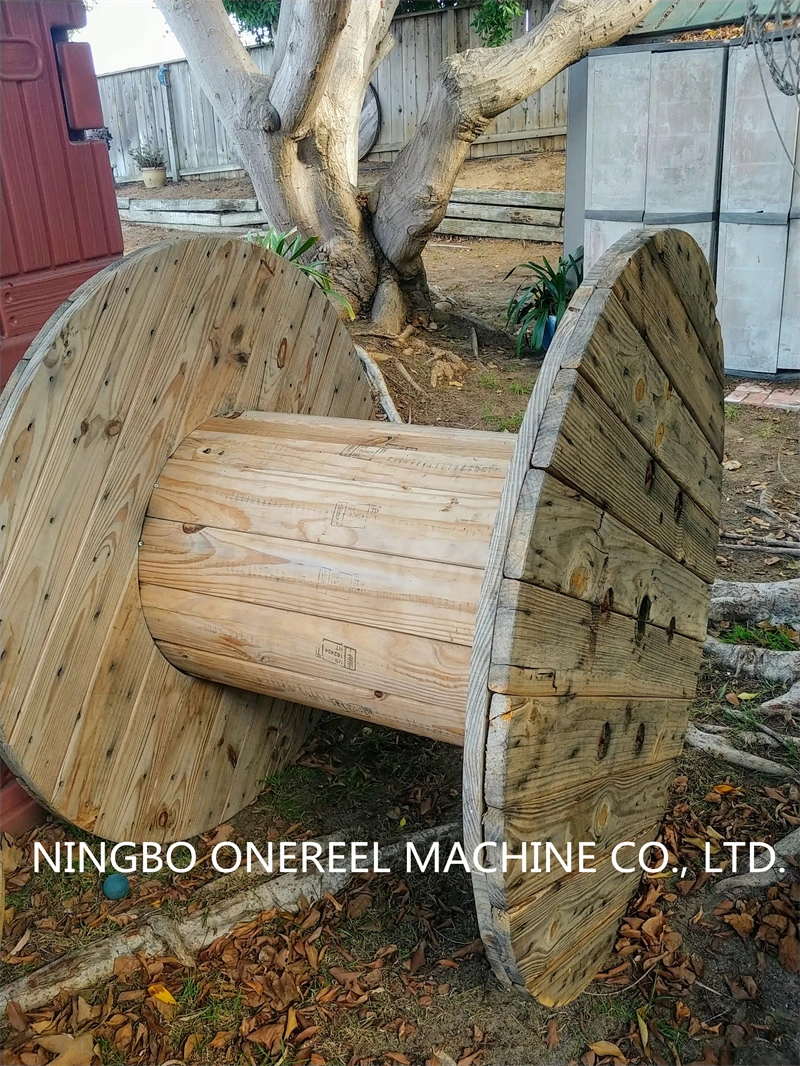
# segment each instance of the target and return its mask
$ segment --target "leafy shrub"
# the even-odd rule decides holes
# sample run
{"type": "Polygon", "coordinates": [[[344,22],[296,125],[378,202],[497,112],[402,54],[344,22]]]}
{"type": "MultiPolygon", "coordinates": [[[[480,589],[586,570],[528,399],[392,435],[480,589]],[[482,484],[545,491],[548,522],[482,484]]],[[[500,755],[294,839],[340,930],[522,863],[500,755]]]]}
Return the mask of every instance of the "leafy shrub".
{"type": "Polygon", "coordinates": [[[240,35],[244,36],[251,35],[253,42],[257,45],[262,45],[274,39],[274,32],[277,25],[280,7],[278,0],[222,0],[226,11],[232,17],[236,28],[240,35]]]}
{"type": "Polygon", "coordinates": [[[293,263],[329,296],[343,307],[348,318],[355,319],[355,314],[349,301],[334,289],[330,276],[326,271],[326,262],[319,260],[304,262],[300,259],[308,250],[317,244],[320,238],[316,236],[305,238],[295,228],[283,233],[272,228],[265,232],[251,232],[246,236],[249,242],[269,250],[293,263]]]}
{"type": "Polygon", "coordinates": [[[130,155],[140,169],[160,168],[165,167],[167,162],[165,154],[161,146],[144,143],[139,146],[131,150],[130,155]]]}
{"type": "Polygon", "coordinates": [[[516,332],[516,351],[518,356],[524,347],[536,352],[542,349],[549,316],[556,316],[556,326],[565,312],[573,294],[583,280],[583,250],[573,255],[559,258],[558,266],[554,268],[545,257],[542,263],[530,262],[521,264],[509,271],[507,279],[517,270],[527,270],[531,276],[529,283],[520,285],[508,305],[506,326],[516,332]]]}
{"type": "Polygon", "coordinates": [[[499,46],[512,40],[514,20],[523,14],[523,8],[517,0],[484,0],[472,20],[471,25],[479,35],[485,46],[499,46]]]}

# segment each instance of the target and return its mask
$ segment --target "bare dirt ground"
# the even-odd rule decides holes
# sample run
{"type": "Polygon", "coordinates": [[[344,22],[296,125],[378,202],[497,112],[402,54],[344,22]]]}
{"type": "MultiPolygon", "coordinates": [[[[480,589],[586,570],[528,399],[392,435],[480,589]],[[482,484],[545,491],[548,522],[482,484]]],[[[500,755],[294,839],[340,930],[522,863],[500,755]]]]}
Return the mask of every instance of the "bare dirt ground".
{"type": "MultiPolygon", "coordinates": [[[[787,882],[735,903],[714,892],[715,879],[702,871],[702,844],[709,839],[720,859],[719,839],[775,841],[800,825],[797,749],[779,755],[793,770],[784,778],[764,778],[686,749],[679,765],[660,836],[683,875],[645,877],[599,979],[571,1006],[551,1010],[497,984],[482,954],[468,874],[457,870],[446,876],[393,874],[353,881],[346,892],[309,905],[296,917],[272,911],[209,946],[191,968],[171,957],[121,959],[111,981],[28,1014],[9,1014],[4,1063],[44,1066],[53,1056],[36,1040],[51,1033],[89,1034],[104,1064],[153,1062],[349,1066],[618,1066],[713,1066],[800,1063],[797,921],[798,884],[787,882]]],[[[414,830],[458,821],[461,804],[461,760],[448,745],[325,715],[303,753],[229,824],[195,842],[201,858],[218,839],[245,841],[294,840],[361,827],[362,839],[395,840],[414,830]]],[[[420,322],[403,342],[371,336],[367,323],[353,323],[353,332],[377,359],[402,416],[416,422],[515,432],[541,365],[539,358],[515,358],[509,337],[440,311],[437,321],[420,322]]],[[[4,847],[7,890],[2,961],[5,981],[157,912],[178,918],[214,905],[197,891],[216,876],[207,863],[188,875],[133,876],[131,897],[116,904],[103,899],[97,875],[31,874],[31,840],[85,839],[70,827],[54,822],[4,847]]],[[[780,540],[800,506],[797,416],[741,406],[727,408],[723,530],[736,538],[719,544],[720,576],[761,579],[798,576],[798,561],[754,540],[766,532],[780,540]],[[780,516],[771,523],[755,505],[780,516]]],[[[559,249],[513,242],[452,239],[432,242],[425,256],[431,282],[444,297],[499,326],[515,281],[504,276],[515,264],[559,249]]],[[[736,744],[745,726],[732,720],[731,707],[746,707],[751,724],[774,689],[706,669],[693,713],[700,722],[729,729],[736,744]]],[[[126,248],[170,237],[168,231],[126,226],[126,248]]]]}

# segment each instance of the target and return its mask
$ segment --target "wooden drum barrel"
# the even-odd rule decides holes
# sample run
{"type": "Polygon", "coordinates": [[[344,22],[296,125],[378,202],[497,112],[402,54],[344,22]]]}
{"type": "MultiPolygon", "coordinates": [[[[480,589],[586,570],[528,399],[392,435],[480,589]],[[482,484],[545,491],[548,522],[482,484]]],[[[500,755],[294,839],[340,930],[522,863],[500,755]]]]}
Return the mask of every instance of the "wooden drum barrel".
{"type": "Polygon", "coordinates": [[[463,745],[464,850],[495,840],[517,855],[525,842],[593,843],[595,873],[525,870],[520,862],[472,873],[478,921],[496,976],[554,1006],[577,997],[602,966],[638,878],[608,861],[615,843],[652,841],[663,812],[699,671],[717,543],[723,438],[722,349],[709,266],[693,239],[679,230],[644,231],[626,236],[603,256],[575,295],[543,364],[518,436],[379,422],[367,366],[324,294],[294,267],[265,250],[227,237],[182,239],[141,250],[92,278],[46,323],[0,399],[0,754],[31,794],[57,814],[96,834],[118,840],[182,840],[228,819],[255,797],[261,781],[292,759],[321,709],[463,745]]]}

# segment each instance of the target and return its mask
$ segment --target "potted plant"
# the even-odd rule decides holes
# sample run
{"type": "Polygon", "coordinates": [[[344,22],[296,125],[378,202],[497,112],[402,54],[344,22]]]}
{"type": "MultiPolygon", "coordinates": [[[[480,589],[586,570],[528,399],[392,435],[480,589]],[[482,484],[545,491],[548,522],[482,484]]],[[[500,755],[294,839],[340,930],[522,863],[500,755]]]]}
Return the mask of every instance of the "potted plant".
{"type": "Polygon", "coordinates": [[[131,156],[140,169],[145,188],[160,188],[166,186],[166,158],[162,149],[158,146],[145,143],[131,150],[131,156]]]}
{"type": "Polygon", "coordinates": [[[509,303],[507,311],[507,327],[516,331],[516,351],[518,356],[524,347],[532,351],[546,351],[552,341],[557,325],[564,313],[574,292],[583,280],[583,251],[579,250],[575,255],[560,258],[555,269],[545,257],[541,263],[529,262],[513,268],[505,277],[509,277],[518,269],[526,269],[533,278],[527,285],[520,285],[509,303]]]}

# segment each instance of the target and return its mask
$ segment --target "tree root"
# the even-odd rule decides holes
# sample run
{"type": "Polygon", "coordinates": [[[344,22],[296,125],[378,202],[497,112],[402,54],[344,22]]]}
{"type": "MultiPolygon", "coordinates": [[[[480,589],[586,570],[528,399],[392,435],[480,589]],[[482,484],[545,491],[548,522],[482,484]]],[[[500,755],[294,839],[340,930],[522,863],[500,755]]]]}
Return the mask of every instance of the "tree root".
{"type": "Polygon", "coordinates": [[[756,622],[768,620],[775,624],[788,624],[800,629],[800,579],[758,583],[717,581],[713,584],[710,611],[710,621],[756,622]]]}
{"type": "Polygon", "coordinates": [[[791,686],[786,693],[761,704],[759,710],[765,714],[782,718],[788,723],[796,716],[800,719],[800,681],[791,686]]]}
{"type": "Polygon", "coordinates": [[[704,646],[704,654],[716,664],[740,674],[774,684],[791,686],[800,681],[800,651],[777,651],[750,645],[741,645],[725,643],[713,637],[707,637],[704,646]]]}
{"type": "Polygon", "coordinates": [[[776,861],[770,869],[761,871],[757,870],[723,879],[714,886],[715,892],[721,892],[734,896],[751,893],[755,890],[764,889],[785,878],[785,873],[781,875],[780,868],[786,869],[786,865],[780,859],[797,860],[800,856],[800,828],[794,830],[772,846],[776,854],[776,861]]]}
{"type": "Polygon", "coordinates": [[[759,756],[744,752],[726,743],[717,736],[700,730],[691,724],[687,727],[686,744],[692,747],[737,766],[759,773],[800,782],[800,773],[790,767],[759,756]]]}
{"type": "Polygon", "coordinates": [[[387,388],[384,378],[375,362],[361,346],[355,343],[354,348],[363,365],[371,388],[376,401],[382,409],[389,422],[403,422],[387,388]]]}

